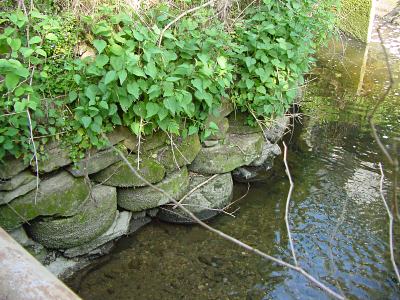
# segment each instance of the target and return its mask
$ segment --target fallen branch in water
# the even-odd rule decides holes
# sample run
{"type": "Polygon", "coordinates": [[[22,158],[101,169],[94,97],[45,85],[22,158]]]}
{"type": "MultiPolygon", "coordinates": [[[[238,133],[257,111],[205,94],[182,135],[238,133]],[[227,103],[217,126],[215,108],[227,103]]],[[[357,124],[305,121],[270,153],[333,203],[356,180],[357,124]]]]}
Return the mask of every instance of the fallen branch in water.
{"type": "MultiPolygon", "coordinates": [[[[267,254],[237,239],[229,235],[210,226],[201,220],[197,217],[189,210],[184,206],[177,201],[162,189],[151,183],[140,175],[131,164],[122,152],[114,146],[109,143],[110,147],[112,147],[119,155],[129,168],[133,174],[141,180],[148,186],[161,193],[166,196],[169,201],[176,205],[196,223],[204,228],[233,243],[263,258],[276,263],[280,265],[296,271],[304,276],[327,293],[335,298],[340,299],[344,299],[346,298],[337,293],[327,286],[318,280],[299,266],[291,264],[267,254]]],[[[103,139],[108,140],[106,136],[103,133],[103,139]]]]}
{"type": "Polygon", "coordinates": [[[393,225],[394,219],[390,209],[386,201],[383,190],[384,179],[384,175],[383,168],[381,163],[379,163],[380,173],[381,171],[380,190],[380,194],[388,215],[389,219],[389,237],[390,255],[392,264],[397,277],[398,282],[400,283],[400,276],[398,268],[395,260],[394,251],[393,230],[393,225]]]}

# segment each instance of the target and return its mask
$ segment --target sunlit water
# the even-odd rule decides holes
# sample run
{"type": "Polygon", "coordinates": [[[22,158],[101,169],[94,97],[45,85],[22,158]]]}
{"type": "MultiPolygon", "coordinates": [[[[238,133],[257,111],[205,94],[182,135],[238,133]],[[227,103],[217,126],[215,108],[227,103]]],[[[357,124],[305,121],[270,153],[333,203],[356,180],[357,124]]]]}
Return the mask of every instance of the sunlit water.
{"type": "MultiPolygon", "coordinates": [[[[400,299],[400,289],[390,262],[388,240],[388,218],[379,193],[380,174],[378,164],[383,161],[386,174],[385,189],[388,198],[392,196],[391,170],[372,138],[367,117],[388,82],[382,50],[376,43],[369,46],[365,55],[365,46],[345,40],[345,49],[338,43],[332,43],[320,58],[316,67],[309,77],[310,82],[306,90],[302,111],[305,115],[300,122],[296,122],[294,132],[286,137],[289,146],[289,164],[295,185],[290,211],[294,244],[300,265],[311,274],[339,293],[353,299],[400,299]]],[[[301,275],[248,253],[197,226],[173,225],[154,221],[133,235],[122,239],[107,259],[82,272],[67,282],[85,299],[322,299],[329,299],[326,293],[317,288],[301,275]]],[[[247,196],[232,209],[241,208],[235,213],[236,219],[225,215],[212,220],[211,225],[267,253],[292,263],[284,220],[286,198],[289,187],[282,161],[282,157],[278,157],[269,179],[262,182],[253,183],[247,196]]],[[[375,118],[380,136],[393,155],[393,139],[400,136],[399,61],[394,55],[390,60],[395,79],[393,90],[378,110],[375,118]]],[[[239,197],[247,192],[247,185],[236,184],[234,196],[239,197]]]]}

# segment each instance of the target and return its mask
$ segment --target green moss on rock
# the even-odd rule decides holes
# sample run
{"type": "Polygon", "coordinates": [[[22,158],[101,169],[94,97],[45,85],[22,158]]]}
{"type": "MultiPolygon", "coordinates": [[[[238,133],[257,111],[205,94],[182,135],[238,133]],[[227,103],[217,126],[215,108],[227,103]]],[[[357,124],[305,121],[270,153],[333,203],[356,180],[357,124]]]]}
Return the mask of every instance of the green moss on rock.
{"type": "MultiPolygon", "coordinates": [[[[131,188],[118,190],[118,205],[126,209],[134,212],[154,208],[167,203],[170,202],[167,196],[162,193],[157,191],[150,187],[144,187],[135,189],[131,188]]],[[[184,196],[189,185],[189,175],[186,167],[182,167],[181,169],[167,175],[162,181],[155,185],[163,190],[173,198],[177,200],[184,196]]]]}
{"type": "Polygon", "coordinates": [[[195,158],[199,152],[201,148],[200,140],[197,134],[195,134],[184,138],[178,138],[174,139],[174,145],[169,145],[159,149],[149,152],[149,155],[154,158],[163,165],[168,172],[174,171],[179,167],[190,164],[195,158]]]}
{"type": "Polygon", "coordinates": [[[79,213],[71,217],[63,218],[44,218],[40,220],[33,221],[29,227],[29,231],[33,239],[48,248],[57,249],[65,249],[81,245],[90,241],[98,237],[105,232],[113,224],[117,210],[116,188],[107,186],[97,186],[92,191],[92,195],[81,208],[79,213]]]}
{"type": "Polygon", "coordinates": [[[372,4],[372,0],[342,0],[340,6],[339,18],[338,25],[340,29],[358,39],[364,42],[367,42],[369,25],[370,17],[370,13],[372,4]]]}
{"type": "Polygon", "coordinates": [[[89,189],[83,178],[75,178],[67,172],[64,171],[54,176],[41,181],[36,199],[36,189],[30,192],[13,200],[7,205],[0,206],[0,226],[7,230],[15,229],[22,224],[39,216],[50,216],[54,215],[63,216],[73,216],[78,212],[79,208],[87,198],[89,193],[89,189]]]}
{"type": "MultiPolygon", "coordinates": [[[[93,175],[92,178],[95,181],[106,185],[120,187],[139,187],[147,185],[140,178],[134,175],[129,167],[125,162],[122,161],[112,165],[105,169],[93,175]]],[[[138,172],[144,178],[151,183],[156,183],[160,181],[164,178],[165,174],[165,169],[160,163],[155,160],[150,158],[145,158],[143,156],[138,169],[137,168],[137,156],[131,155],[133,156],[128,156],[128,160],[131,164],[138,172]]],[[[148,155],[141,155],[146,156],[148,155]]]]}

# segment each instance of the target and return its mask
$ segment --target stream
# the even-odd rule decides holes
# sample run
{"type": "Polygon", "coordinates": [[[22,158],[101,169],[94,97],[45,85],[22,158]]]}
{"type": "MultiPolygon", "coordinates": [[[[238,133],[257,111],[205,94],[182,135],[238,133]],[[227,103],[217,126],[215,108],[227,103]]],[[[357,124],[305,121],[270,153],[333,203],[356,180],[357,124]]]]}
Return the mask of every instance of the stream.
{"type": "MultiPolygon", "coordinates": [[[[309,76],[301,109],[302,116],[293,121],[293,131],[284,137],[288,145],[288,162],[295,186],[290,209],[290,221],[294,245],[299,263],[305,270],[339,293],[351,299],[400,299],[400,289],[390,260],[388,238],[388,217],[380,195],[379,186],[381,177],[378,163],[382,161],[385,172],[385,195],[390,200],[393,194],[392,171],[371,135],[371,130],[367,117],[389,83],[384,54],[375,33],[373,42],[367,46],[348,39],[332,41],[319,57],[315,67],[309,76]]],[[[331,298],[301,275],[249,253],[240,248],[197,226],[172,225],[155,220],[133,235],[120,239],[111,255],[66,281],[83,299],[318,299],[331,298]]],[[[248,184],[235,183],[234,200],[248,193],[231,208],[235,216],[222,215],[212,220],[211,225],[269,254],[288,262],[292,261],[284,218],[289,183],[284,170],[283,157],[277,157],[274,167],[263,181],[252,183],[248,192],[248,184]]],[[[378,109],[374,119],[383,142],[395,156],[393,146],[395,138],[400,136],[400,55],[399,46],[394,39],[389,46],[390,63],[395,82],[392,90],[378,109]]]]}

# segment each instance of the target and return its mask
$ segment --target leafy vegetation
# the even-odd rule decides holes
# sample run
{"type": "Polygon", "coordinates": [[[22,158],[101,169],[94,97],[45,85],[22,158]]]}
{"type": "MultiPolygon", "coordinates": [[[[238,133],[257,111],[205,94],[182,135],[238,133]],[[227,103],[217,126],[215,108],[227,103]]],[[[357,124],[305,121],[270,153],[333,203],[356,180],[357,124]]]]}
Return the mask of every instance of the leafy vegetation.
{"type": "Polygon", "coordinates": [[[217,114],[223,98],[233,101],[237,109],[250,112],[256,117],[262,119],[281,114],[291,105],[295,97],[297,85],[302,82],[302,76],[308,70],[316,45],[323,41],[333,24],[332,2],[312,0],[294,1],[263,0],[257,7],[246,9],[229,27],[218,19],[213,8],[199,10],[195,15],[183,18],[166,31],[159,46],[160,33],[177,12],[165,5],[159,5],[140,17],[126,9],[116,13],[112,6],[100,8],[97,13],[87,16],[75,17],[67,13],[59,15],[31,10],[25,14],[19,10],[0,13],[0,139],[0,160],[8,154],[18,157],[31,157],[32,148],[30,128],[38,147],[55,138],[73,146],[73,158],[80,159],[84,150],[105,145],[101,135],[120,125],[128,126],[136,135],[147,135],[158,129],[177,135],[189,135],[199,132],[203,139],[217,130],[215,123],[205,126],[208,114],[217,114]]]}

